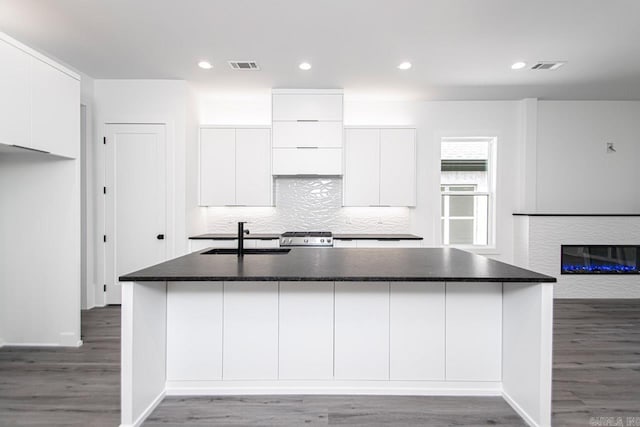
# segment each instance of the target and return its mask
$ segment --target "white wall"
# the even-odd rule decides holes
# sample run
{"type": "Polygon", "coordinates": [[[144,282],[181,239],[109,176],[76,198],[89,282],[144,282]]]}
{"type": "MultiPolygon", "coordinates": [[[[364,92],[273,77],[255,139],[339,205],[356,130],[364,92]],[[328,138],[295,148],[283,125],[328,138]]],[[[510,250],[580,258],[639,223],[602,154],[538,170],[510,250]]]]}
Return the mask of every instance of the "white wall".
{"type": "Polygon", "coordinates": [[[13,154],[0,154],[0,204],[2,211],[0,218],[0,314],[0,341],[4,340],[6,344],[27,345],[52,345],[77,346],[80,342],[80,181],[79,161],[63,159],[48,155],[32,153],[17,153],[13,154]]]}
{"type": "Polygon", "coordinates": [[[640,213],[640,115],[640,101],[538,101],[537,171],[537,211],[544,212],[601,213],[640,213]],[[606,154],[606,142],[613,142],[618,153],[606,154]]]}
{"type": "MultiPolygon", "coordinates": [[[[105,123],[165,123],[167,131],[167,181],[169,188],[167,203],[167,235],[169,257],[178,256],[187,252],[186,214],[187,210],[186,173],[185,169],[186,161],[187,117],[189,98],[188,88],[186,81],[170,80],[95,80],[94,86],[95,126],[95,141],[101,141],[105,133],[105,123]]],[[[104,247],[101,243],[104,232],[104,200],[102,196],[102,187],[104,183],[104,146],[98,143],[94,155],[94,168],[97,178],[94,186],[97,204],[94,235],[97,243],[96,258],[96,276],[100,281],[104,276],[104,247]]],[[[104,295],[102,291],[102,281],[96,283],[99,290],[96,299],[96,305],[104,305],[104,295]]]]}

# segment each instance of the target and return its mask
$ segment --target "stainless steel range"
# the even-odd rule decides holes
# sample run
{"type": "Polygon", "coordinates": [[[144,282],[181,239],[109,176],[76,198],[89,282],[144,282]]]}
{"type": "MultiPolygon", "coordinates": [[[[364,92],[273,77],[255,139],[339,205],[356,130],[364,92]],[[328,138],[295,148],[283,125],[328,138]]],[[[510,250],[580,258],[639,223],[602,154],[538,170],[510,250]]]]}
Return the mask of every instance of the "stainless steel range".
{"type": "Polygon", "coordinates": [[[333,237],[331,232],[284,232],[280,238],[280,246],[283,247],[333,247],[333,237]]]}

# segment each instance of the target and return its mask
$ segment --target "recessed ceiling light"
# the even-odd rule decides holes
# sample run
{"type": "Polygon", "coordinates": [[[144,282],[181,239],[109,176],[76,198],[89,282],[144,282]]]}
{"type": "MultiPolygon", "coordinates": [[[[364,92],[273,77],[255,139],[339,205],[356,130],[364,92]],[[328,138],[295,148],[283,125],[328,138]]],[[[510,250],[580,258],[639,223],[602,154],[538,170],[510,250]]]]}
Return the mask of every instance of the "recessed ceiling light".
{"type": "Polygon", "coordinates": [[[211,69],[212,67],[211,63],[210,63],[207,61],[200,61],[199,63],[198,61],[198,66],[203,69],[211,69]]]}
{"type": "Polygon", "coordinates": [[[401,62],[397,67],[398,69],[403,70],[407,70],[411,68],[412,66],[413,65],[409,62],[401,62]]]}
{"type": "Polygon", "coordinates": [[[526,67],[526,63],[521,61],[517,62],[516,61],[513,65],[512,63],[511,69],[516,70],[522,69],[522,68],[526,67]]]}
{"type": "Polygon", "coordinates": [[[303,62],[299,64],[299,68],[302,70],[306,71],[311,69],[312,68],[311,64],[306,62],[303,62]]]}

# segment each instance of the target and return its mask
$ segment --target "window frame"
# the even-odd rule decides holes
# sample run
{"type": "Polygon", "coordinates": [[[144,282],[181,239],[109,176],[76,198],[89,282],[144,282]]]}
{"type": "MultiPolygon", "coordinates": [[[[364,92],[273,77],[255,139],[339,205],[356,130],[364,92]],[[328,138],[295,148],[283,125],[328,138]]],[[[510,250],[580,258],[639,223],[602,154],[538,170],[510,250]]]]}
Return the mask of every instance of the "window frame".
{"type": "MultiPolygon", "coordinates": [[[[465,249],[496,250],[496,198],[497,200],[496,187],[497,144],[498,136],[487,137],[469,136],[439,136],[440,150],[440,181],[442,180],[442,146],[443,142],[486,142],[488,145],[487,168],[487,187],[488,191],[460,192],[442,191],[442,187],[460,186],[462,187],[477,186],[477,184],[447,184],[440,182],[439,187],[440,209],[439,219],[440,225],[440,244],[445,247],[451,247],[465,249]],[[447,195],[459,195],[464,194],[487,197],[487,242],[485,245],[467,244],[445,244],[444,216],[442,211],[443,197],[447,195]]],[[[476,220],[474,215],[474,231],[476,228],[476,220]]]]}

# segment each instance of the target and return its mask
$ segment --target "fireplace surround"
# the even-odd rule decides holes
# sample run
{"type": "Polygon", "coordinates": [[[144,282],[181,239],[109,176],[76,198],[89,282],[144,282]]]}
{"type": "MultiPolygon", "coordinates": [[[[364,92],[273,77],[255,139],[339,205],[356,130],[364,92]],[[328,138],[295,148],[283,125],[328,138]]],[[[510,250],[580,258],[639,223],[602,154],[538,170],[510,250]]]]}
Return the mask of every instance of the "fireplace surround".
{"type": "Polygon", "coordinates": [[[602,245],[561,245],[561,274],[640,274],[640,245],[602,245]]]}

